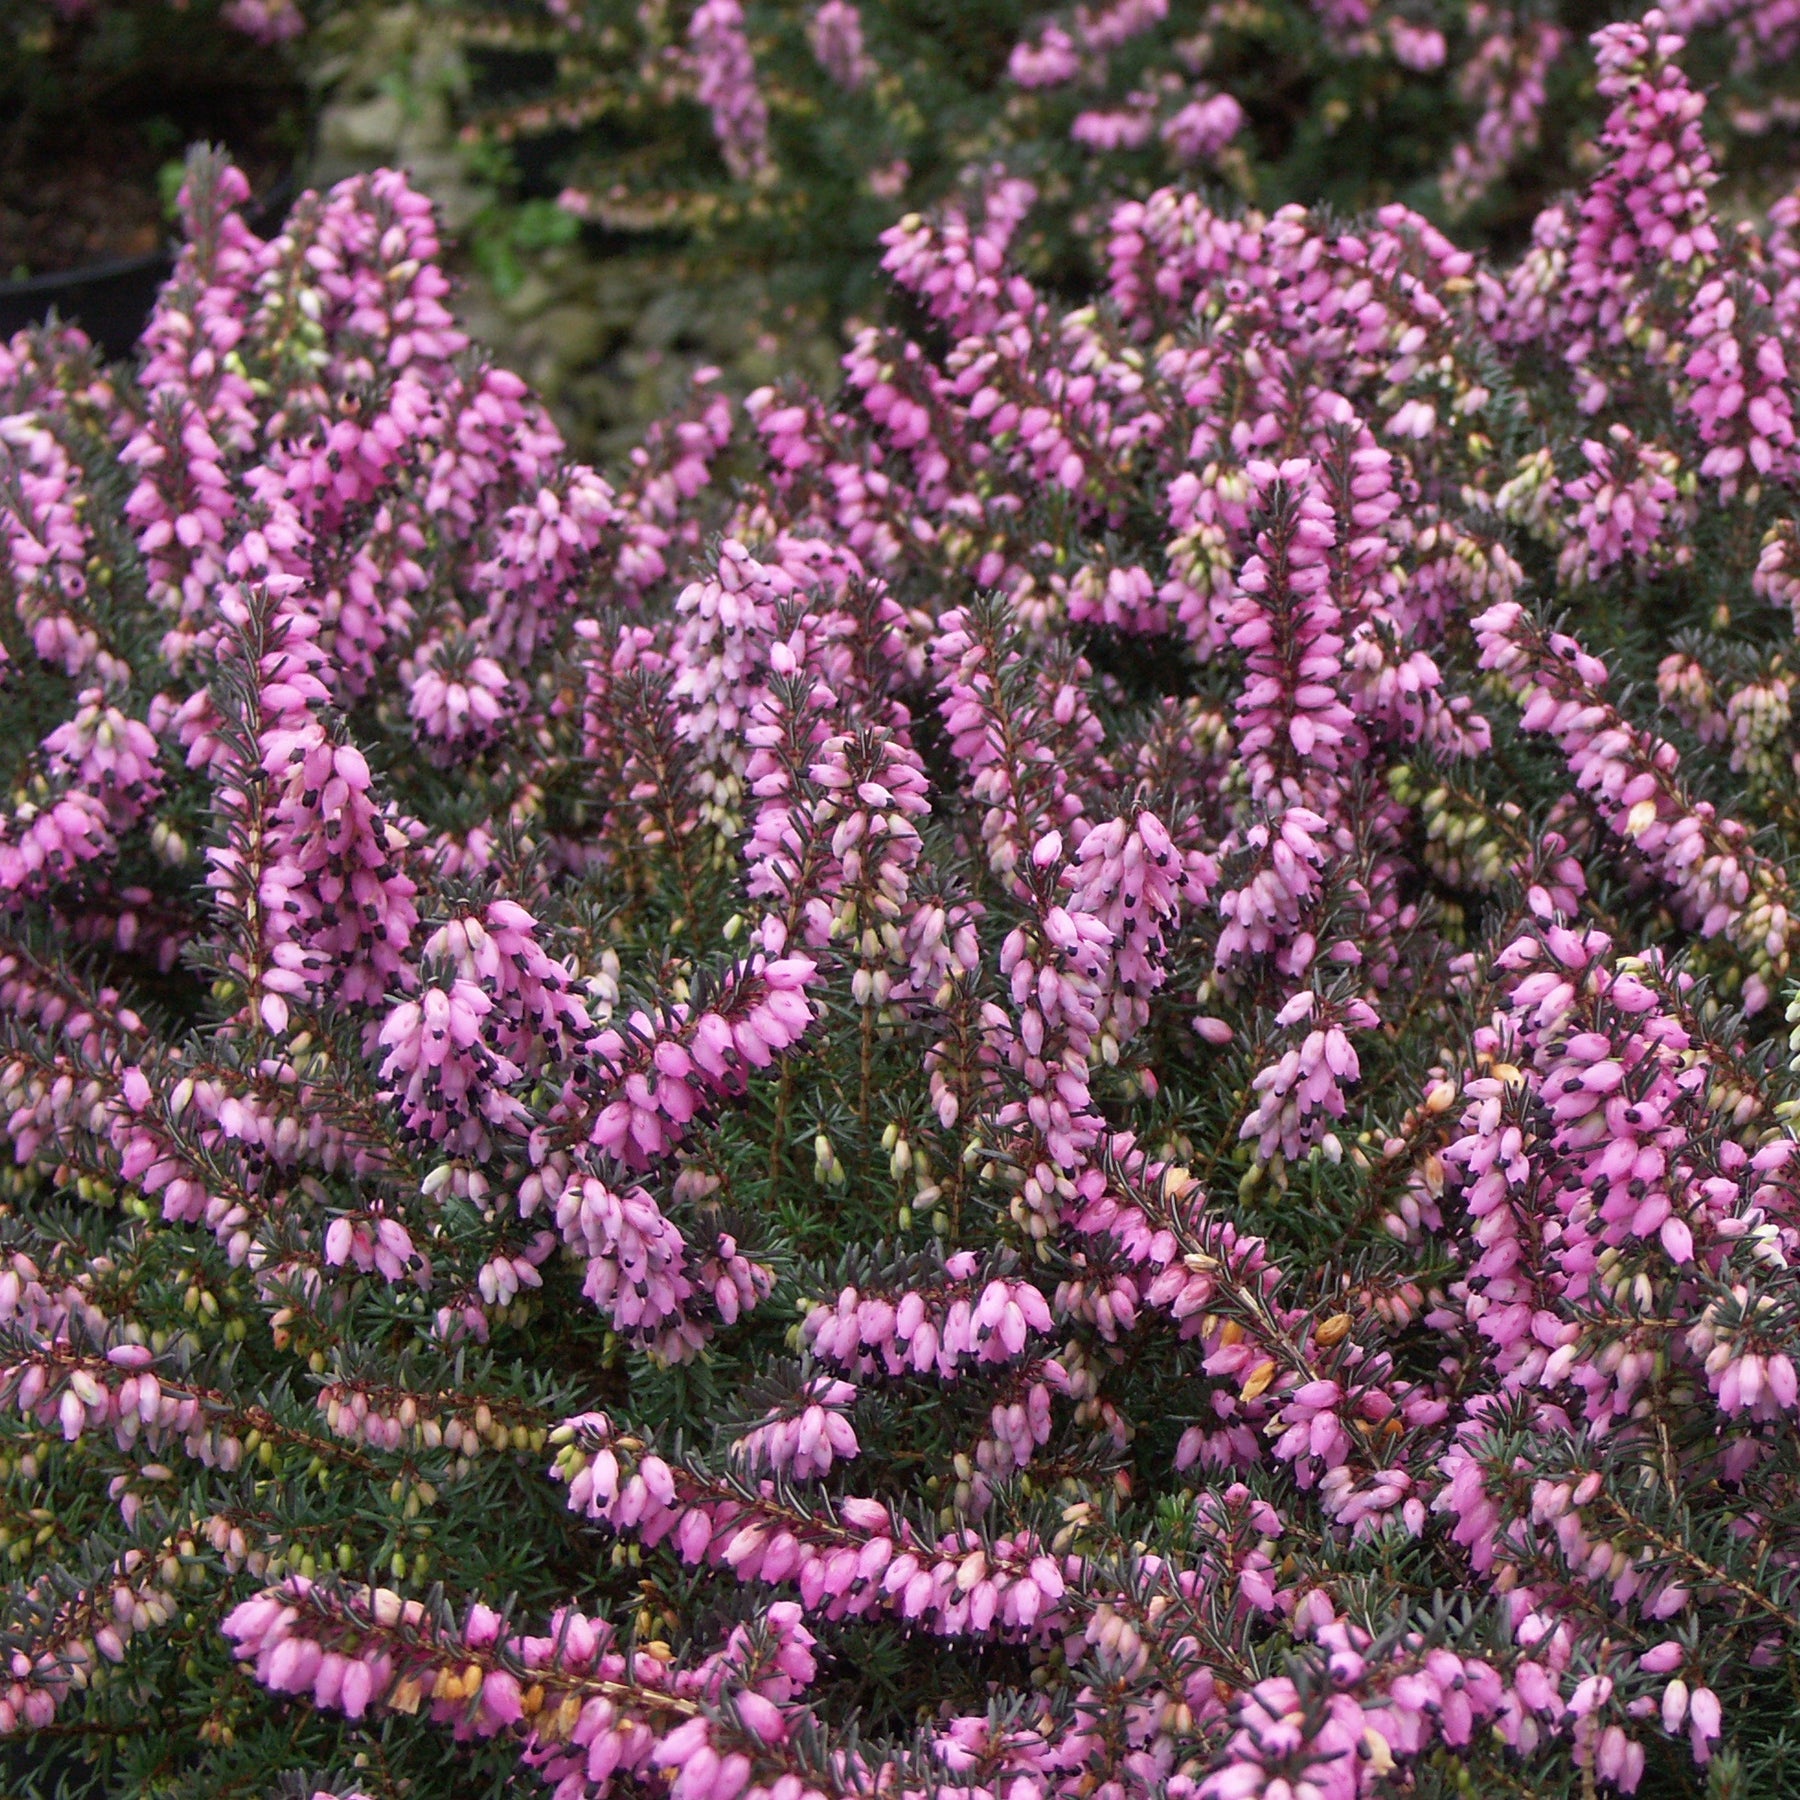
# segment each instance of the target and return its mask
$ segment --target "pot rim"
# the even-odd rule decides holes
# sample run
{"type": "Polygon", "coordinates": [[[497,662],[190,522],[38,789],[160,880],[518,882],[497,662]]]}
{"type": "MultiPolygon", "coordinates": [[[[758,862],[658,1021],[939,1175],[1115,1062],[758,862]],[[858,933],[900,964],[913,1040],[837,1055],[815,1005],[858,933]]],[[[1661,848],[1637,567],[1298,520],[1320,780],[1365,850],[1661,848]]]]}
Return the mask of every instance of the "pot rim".
{"type": "Polygon", "coordinates": [[[147,272],[172,261],[170,250],[163,248],[134,256],[78,265],[74,268],[0,282],[0,300],[29,299],[41,294],[49,296],[68,289],[147,272]]]}
{"type": "MultiPolygon", "coordinates": [[[[52,297],[72,289],[145,274],[172,266],[179,243],[171,236],[155,250],[78,265],[69,269],[0,281],[0,302],[28,301],[40,296],[52,297]]],[[[316,107],[309,102],[306,142],[265,194],[253,197],[243,211],[252,228],[260,231],[272,221],[281,222],[303,189],[314,156],[317,131],[316,107]]]]}

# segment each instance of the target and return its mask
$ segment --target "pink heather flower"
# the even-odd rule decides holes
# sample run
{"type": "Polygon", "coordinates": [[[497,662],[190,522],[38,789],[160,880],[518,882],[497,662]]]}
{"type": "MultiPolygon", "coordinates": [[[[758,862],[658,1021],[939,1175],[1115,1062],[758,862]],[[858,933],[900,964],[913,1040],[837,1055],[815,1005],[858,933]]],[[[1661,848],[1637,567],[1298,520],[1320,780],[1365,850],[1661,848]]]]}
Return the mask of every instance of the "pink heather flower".
{"type": "Polygon", "coordinates": [[[835,1462],[856,1457],[859,1452],[857,1438],[845,1411],[855,1398],[855,1389],[846,1381],[820,1377],[809,1384],[788,1412],[774,1407],[761,1422],[734,1441],[730,1453],[747,1471],[774,1470],[799,1481],[826,1476],[835,1462]]]}
{"type": "Polygon", "coordinates": [[[1014,46],[1009,59],[1008,76],[1015,85],[1027,89],[1055,87],[1072,80],[1081,66],[1073,41],[1061,27],[1049,24],[1034,41],[1022,40],[1014,46]]]}
{"type": "MultiPolygon", "coordinates": [[[[1547,634],[1513,601],[1489,610],[1474,622],[1482,648],[1482,664],[1514,681],[1524,706],[1522,726],[1554,735],[1580,790],[1597,795],[1610,827],[1663,876],[1703,935],[1728,934],[1755,956],[1780,957],[1790,928],[1786,878],[1753,850],[1741,822],[1719,818],[1710,802],[1690,800],[1681,784],[1676,748],[1627,723],[1603,698],[1607,669],[1564,634],[1547,634]]],[[[1745,997],[1753,1007],[1767,1002],[1767,983],[1759,975],[1745,997]]]]}
{"type": "Polygon", "coordinates": [[[1482,198],[1519,158],[1535,149],[1541,138],[1543,109],[1547,98],[1546,77],[1568,47],[1568,32],[1548,19],[1522,22],[1483,3],[1469,9],[1471,28],[1485,33],[1457,76],[1457,87],[1464,100],[1482,108],[1470,138],[1453,147],[1451,160],[1440,177],[1440,191],[1453,211],[1463,211],[1482,198]]]}
{"type": "Polygon", "coordinates": [[[809,1311],[802,1328],[804,1342],[815,1357],[856,1371],[867,1354],[878,1358],[890,1375],[933,1372],[945,1380],[955,1378],[965,1359],[981,1363],[1009,1362],[1023,1355],[1032,1334],[1047,1335],[1054,1327],[1042,1295],[1029,1282],[997,1276],[981,1283],[973,1255],[961,1251],[944,1262],[943,1281],[911,1288],[899,1296],[849,1287],[809,1311]]]}
{"type": "Polygon", "coordinates": [[[759,88],[754,60],[745,32],[743,12],[738,0],[705,0],[695,11],[688,28],[689,55],[699,101],[711,114],[716,138],[731,176],[738,181],[754,181],[771,171],[766,103],[759,88]]]}
{"type": "Polygon", "coordinates": [[[1105,926],[1113,947],[1110,976],[1114,1037],[1122,1043],[1148,1022],[1147,998],[1166,983],[1165,931],[1179,919],[1183,903],[1203,905],[1219,874],[1214,860],[1199,850],[1180,851],[1161,821],[1146,810],[1129,823],[1121,818],[1089,829],[1081,839],[1071,877],[1071,906],[1079,913],[1094,916],[1105,926]]]}
{"type": "Polygon", "coordinates": [[[104,676],[115,681],[125,670],[116,653],[106,650],[86,605],[88,536],[75,508],[80,488],[74,465],[46,418],[30,412],[0,418],[0,522],[18,617],[40,659],[57,664],[72,678],[96,664],[104,676]]]}
{"type": "Polygon", "coordinates": [[[1609,26],[1594,36],[1601,93],[1616,103],[1601,139],[1612,158],[1608,174],[1592,186],[1584,200],[1570,268],[1571,319],[1578,322],[1591,318],[1604,332],[1616,331],[1620,304],[1643,264],[1663,258],[1677,268],[1717,252],[1718,240],[1704,195],[1714,179],[1710,156],[1698,129],[1704,99],[1690,91],[1674,59],[1683,46],[1680,38],[1664,33],[1662,14],[1652,11],[1640,22],[1609,26]]]}
{"type": "MultiPolygon", "coordinates": [[[[1261,1097],[1238,1134],[1244,1139],[1257,1138],[1262,1156],[1297,1157],[1305,1144],[1317,1139],[1317,1128],[1309,1129],[1309,1116],[1318,1112],[1331,1119],[1343,1118],[1346,1107],[1342,1086],[1358,1079],[1361,1065],[1346,1029],[1367,1032],[1380,1022],[1372,1007],[1356,999],[1334,1006],[1303,990],[1276,1015],[1280,1026],[1309,1026],[1300,1042],[1255,1076],[1251,1087],[1261,1097]]],[[[1326,1132],[1322,1141],[1330,1148],[1336,1144],[1335,1136],[1326,1132]]]]}
{"type": "Polygon", "coordinates": [[[485,1152],[488,1127],[516,1126],[523,1121],[523,1108],[504,1091],[522,1077],[518,1066],[492,1051],[485,1042],[484,1023],[494,1004],[480,988],[458,978],[448,986],[427,985],[418,996],[400,1002],[381,1027],[379,1042],[388,1051],[380,1070],[408,1128],[456,1150],[485,1152]]]}
{"type": "Polygon", "coordinates": [[[1106,111],[1094,110],[1085,111],[1077,116],[1070,128],[1071,140],[1091,150],[1102,152],[1139,149],[1151,139],[1156,127],[1155,116],[1147,96],[1132,96],[1125,107],[1106,111]]]}
{"type": "Polygon", "coordinates": [[[1157,134],[1170,148],[1176,160],[1183,164],[1215,158],[1239,134],[1246,119],[1242,107],[1230,95],[1201,88],[1185,105],[1162,121],[1157,134]]]}
{"type": "Polygon", "coordinates": [[[769,957],[760,953],[735,966],[720,980],[717,1003],[697,1013],[678,1003],[660,1021],[642,1012],[599,1032],[589,1047],[607,1074],[599,1095],[591,1104],[590,1143],[627,1168],[642,1169],[668,1152],[708,1098],[736,1093],[750,1071],[763,1069],[802,1036],[814,1018],[805,994],[818,965],[805,956],[769,957]]]}
{"type": "Polygon", "coordinates": [[[287,41],[304,32],[306,22],[299,8],[289,0],[233,0],[223,10],[222,16],[236,29],[260,44],[271,45],[287,41]]]}
{"type": "Polygon", "coordinates": [[[1342,615],[1329,591],[1327,555],[1336,538],[1327,504],[1317,492],[1314,466],[1301,458],[1280,465],[1251,464],[1250,477],[1265,504],[1269,521],[1238,578],[1240,597],[1227,615],[1233,645],[1243,653],[1251,677],[1238,704],[1238,741],[1254,793],[1266,803],[1332,809],[1337,790],[1333,777],[1356,752],[1357,738],[1353,717],[1335,691],[1342,666],[1342,615]]]}
{"type": "Polygon", "coordinates": [[[508,710],[510,682],[502,665],[472,644],[467,651],[458,646],[429,646],[423,664],[413,681],[407,709],[426,741],[435,745],[452,747],[464,744],[478,744],[490,738],[508,710]]]}
{"type": "Polygon", "coordinates": [[[1692,386],[1683,396],[1684,410],[1694,419],[1706,451],[1698,472],[1719,482],[1721,495],[1729,499],[1745,476],[1754,481],[1793,468],[1795,435],[1789,376],[1781,337],[1767,328],[1768,292],[1759,284],[1715,278],[1694,295],[1685,332],[1693,347],[1682,368],[1692,386]]]}
{"type": "Polygon", "coordinates": [[[1075,17],[1077,35],[1084,47],[1092,51],[1111,51],[1152,30],[1168,16],[1168,0],[1113,0],[1113,4],[1097,10],[1078,7],[1075,17]]]}
{"type": "Polygon", "coordinates": [[[875,71],[875,65],[865,52],[861,14],[852,0],[822,0],[808,21],[808,40],[818,63],[841,88],[853,91],[863,86],[875,71]]]}
{"type": "Polygon", "coordinates": [[[1640,445],[1627,427],[1617,423],[1609,429],[1609,443],[1584,440],[1580,450],[1590,469],[1564,486],[1564,496],[1578,508],[1572,524],[1580,539],[1571,538],[1564,564],[1572,572],[1595,580],[1623,561],[1647,570],[1656,566],[1654,553],[1666,525],[1681,526],[1692,510],[1679,496],[1674,478],[1680,471],[1679,458],[1652,445],[1640,445]]]}

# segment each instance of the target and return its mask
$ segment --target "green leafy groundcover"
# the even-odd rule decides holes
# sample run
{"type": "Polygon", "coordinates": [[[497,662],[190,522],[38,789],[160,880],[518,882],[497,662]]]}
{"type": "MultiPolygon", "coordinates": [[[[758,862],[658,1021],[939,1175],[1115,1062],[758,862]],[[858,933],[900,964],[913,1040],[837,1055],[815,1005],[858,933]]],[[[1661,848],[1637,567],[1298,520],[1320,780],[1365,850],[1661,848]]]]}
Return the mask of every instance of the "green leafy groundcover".
{"type": "Polygon", "coordinates": [[[0,1711],[23,1789],[127,1795],[665,1793],[677,1800],[965,1793],[973,1800],[1344,1800],[1402,1794],[1762,1796],[1796,1791],[1796,1077],[1789,1066],[1796,449],[1785,343],[1800,305],[1791,202],[1741,230],[1710,199],[1717,170],[1680,38],[1655,14],[1599,34],[1593,175],[1507,264],[1480,262],[1398,205],[1361,220],[1225,209],[1179,186],[1105,216],[1091,304],[1050,296],[1011,256],[1040,203],[1015,179],[885,234],[884,263],[914,322],[859,332],[833,397],[783,384],[736,407],[705,381],[611,481],[570,458],[537,401],[454,325],[429,202],[389,171],[305,199],[267,243],[244,224],[245,181],[210,156],[189,168],[186,248],[131,371],[105,371],[73,331],[26,334],[0,355],[0,738],[13,752],[0,851],[0,1118],[11,1153],[0,1238],[0,1523],[8,1563],[0,1711]]]}

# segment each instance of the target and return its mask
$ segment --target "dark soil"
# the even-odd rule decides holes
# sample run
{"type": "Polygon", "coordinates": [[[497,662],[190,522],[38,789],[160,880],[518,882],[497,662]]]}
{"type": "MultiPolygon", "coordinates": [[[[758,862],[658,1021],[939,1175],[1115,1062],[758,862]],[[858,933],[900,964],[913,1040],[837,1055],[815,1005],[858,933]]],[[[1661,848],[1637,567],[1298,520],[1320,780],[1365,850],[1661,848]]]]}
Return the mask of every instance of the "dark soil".
{"type": "Polygon", "coordinates": [[[133,85],[104,109],[89,106],[80,118],[49,119],[0,131],[0,282],[154,253],[171,231],[160,172],[181,159],[189,142],[203,141],[226,144],[260,200],[267,197],[292,167],[303,136],[304,100],[297,87],[265,84],[183,92],[133,85]]]}

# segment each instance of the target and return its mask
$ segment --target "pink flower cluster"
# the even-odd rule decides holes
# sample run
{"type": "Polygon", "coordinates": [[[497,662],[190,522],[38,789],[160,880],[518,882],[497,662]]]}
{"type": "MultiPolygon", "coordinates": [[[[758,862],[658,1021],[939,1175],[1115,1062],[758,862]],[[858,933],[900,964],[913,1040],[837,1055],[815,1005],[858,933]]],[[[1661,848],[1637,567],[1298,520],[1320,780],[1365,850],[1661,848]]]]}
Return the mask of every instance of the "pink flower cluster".
{"type": "MultiPolygon", "coordinates": [[[[690,1008],[679,1003],[660,1020],[642,1012],[601,1030],[588,1048],[598,1068],[598,1087],[584,1107],[588,1142],[626,1169],[640,1169],[663,1157],[712,1097],[739,1092],[750,1072],[768,1068],[776,1056],[799,1040],[813,1019],[805,995],[817,965],[805,956],[758,955],[730,969],[719,981],[716,998],[707,1006],[690,1008]]],[[[779,933],[765,932],[765,942],[779,939],[779,933]]]]}
{"type": "MultiPolygon", "coordinates": [[[[381,1587],[342,1595],[297,1577],[236,1608],[224,1625],[236,1652],[275,1693],[308,1695],[314,1704],[360,1720],[374,1708],[411,1714],[428,1705],[429,1716],[467,1738],[511,1734],[522,1741],[524,1757],[566,1799],[606,1791],[615,1775],[664,1778],[684,1800],[736,1800],[751,1779],[753,1753],[779,1749],[787,1735],[781,1712],[814,1678],[813,1641],[792,1605],[773,1608],[765,1623],[777,1641],[772,1653],[740,1626],[718,1650],[683,1670],[622,1643],[608,1621],[560,1609],[541,1636],[511,1632],[501,1614],[477,1603],[460,1622],[430,1614],[421,1603],[381,1587]]],[[[755,1790],[798,1800],[806,1790],[790,1775],[788,1787],[755,1790]]]]}
{"type": "Polygon", "coordinates": [[[836,1462],[856,1457],[860,1449],[847,1411],[857,1392],[848,1381],[819,1377],[806,1385],[791,1409],[772,1408],[762,1421],[738,1437],[731,1446],[733,1458],[747,1471],[772,1470],[802,1481],[827,1476],[836,1462]]]}
{"type": "Polygon", "coordinates": [[[897,1300],[879,1292],[866,1293],[851,1285],[809,1311],[802,1325],[802,1340],[814,1355],[864,1376],[880,1365],[891,1375],[932,1372],[947,1380],[955,1378],[963,1362],[1004,1363],[1020,1358],[1031,1334],[1049,1335],[1054,1326],[1040,1290],[1026,1281],[997,1276],[981,1283],[976,1255],[964,1250],[944,1260],[942,1284],[912,1283],[897,1300]]]}
{"type": "MultiPolygon", "coordinates": [[[[743,10],[738,0],[704,0],[694,13],[687,32],[697,99],[712,115],[714,132],[729,171],[737,181],[752,181],[769,169],[767,105],[760,90],[755,64],[745,33],[743,10]]],[[[824,33],[835,57],[842,45],[831,42],[831,29],[824,33]]],[[[832,21],[838,40],[845,36],[841,22],[832,21]]],[[[854,55],[845,68],[855,67],[854,55]]]]}
{"type": "Polygon", "coordinates": [[[560,1426],[556,1476],[569,1483],[569,1509],[634,1533],[651,1545],[668,1537],[685,1562],[729,1567],[742,1582],[795,1582],[806,1609],[837,1619],[888,1610],[952,1636],[998,1628],[1027,1634],[1051,1624],[1068,1588],[1060,1561],[1043,1553],[1028,1535],[985,1544],[976,1532],[958,1533],[928,1544],[880,1502],[850,1496],[835,1501],[835,1518],[811,1518],[786,1505],[771,1486],[741,1491],[730,1482],[673,1466],[636,1439],[616,1433],[604,1415],[583,1415],[560,1426]]]}
{"type": "Polygon", "coordinates": [[[1752,961],[1743,989],[1745,1005],[1753,1011],[1768,1002],[1770,975],[1785,971],[1790,920],[1786,874],[1755,851],[1743,823],[1718,816],[1711,802],[1691,800],[1682,784],[1676,747],[1627,722],[1604,698],[1607,669],[1564,633],[1547,633],[1515,602],[1504,602],[1473,621],[1482,650],[1482,664],[1516,682],[1523,708],[1521,726],[1552,735],[1580,792],[1596,794],[1607,825],[1668,884],[1703,937],[1729,932],[1752,961]]]}
{"type": "Polygon", "coordinates": [[[853,0],[823,0],[809,19],[808,36],[813,52],[820,65],[841,88],[854,91],[870,80],[877,70],[865,50],[861,15],[853,0]]]}

